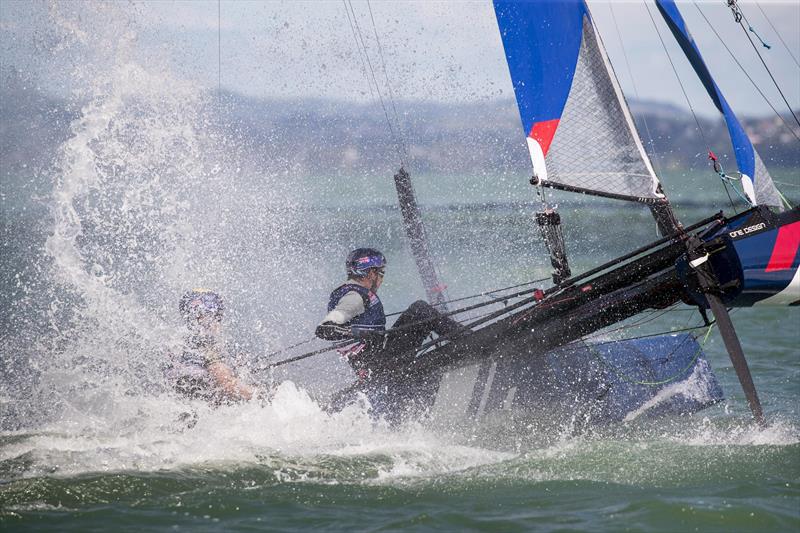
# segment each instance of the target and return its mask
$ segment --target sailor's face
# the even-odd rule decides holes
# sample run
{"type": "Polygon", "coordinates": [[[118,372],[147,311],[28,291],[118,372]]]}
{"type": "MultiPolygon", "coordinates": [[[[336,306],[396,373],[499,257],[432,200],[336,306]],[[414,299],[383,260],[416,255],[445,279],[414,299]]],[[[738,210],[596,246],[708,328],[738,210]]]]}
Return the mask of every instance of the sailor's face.
{"type": "Polygon", "coordinates": [[[222,322],[219,318],[212,314],[197,316],[197,322],[198,329],[207,334],[217,335],[221,332],[222,326],[222,322]]]}
{"type": "Polygon", "coordinates": [[[375,292],[381,286],[385,272],[385,268],[374,268],[369,271],[368,278],[370,285],[375,292]]]}

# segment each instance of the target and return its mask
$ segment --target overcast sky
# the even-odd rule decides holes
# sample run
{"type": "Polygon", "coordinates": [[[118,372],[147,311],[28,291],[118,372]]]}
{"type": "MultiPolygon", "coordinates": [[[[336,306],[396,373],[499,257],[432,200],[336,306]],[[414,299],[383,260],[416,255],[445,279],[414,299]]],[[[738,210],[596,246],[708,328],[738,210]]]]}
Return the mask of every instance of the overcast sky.
{"type": "MultiPolygon", "coordinates": [[[[102,41],[92,40],[94,32],[106,32],[112,38],[128,30],[136,32],[137,57],[168,64],[179,76],[213,88],[220,81],[224,88],[254,96],[277,97],[332,97],[368,102],[372,97],[365,75],[364,61],[358,52],[345,1],[182,0],[78,4],[70,2],[55,8],[47,4],[4,0],[0,3],[0,24],[3,30],[1,58],[4,65],[19,63],[24,68],[26,55],[42,54],[42,47],[63,46],[64,39],[47,39],[57,11],[59,28],[91,43],[99,54],[104,47],[102,41]]],[[[444,101],[477,101],[513,95],[491,1],[411,2],[351,0],[355,18],[384,91],[386,83],[370,14],[371,9],[394,94],[398,98],[444,101]]],[[[667,102],[688,107],[643,2],[588,2],[627,96],[667,102]]],[[[729,101],[742,115],[771,114],[769,106],[740,71],[700,13],[704,13],[757,84],[779,111],[787,109],[724,1],[680,3],[681,10],[711,70],[729,101]]],[[[800,58],[800,2],[739,2],[755,31],[773,48],[759,48],[792,105],[800,108],[800,69],[782,42],[783,38],[795,58],[800,58]]],[[[696,110],[708,116],[715,112],[652,4],[651,8],[696,110]]],[[[55,78],[69,76],[67,65],[50,65],[42,71],[55,78]]],[[[86,50],[71,61],[89,60],[86,50]]]]}

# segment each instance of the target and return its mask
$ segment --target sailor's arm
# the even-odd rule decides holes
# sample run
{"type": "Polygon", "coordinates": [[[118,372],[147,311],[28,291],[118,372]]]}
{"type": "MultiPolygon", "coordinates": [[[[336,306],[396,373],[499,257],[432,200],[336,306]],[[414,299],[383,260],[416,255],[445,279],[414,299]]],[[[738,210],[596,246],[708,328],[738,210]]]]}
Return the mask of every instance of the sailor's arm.
{"type": "Polygon", "coordinates": [[[344,325],[360,314],[364,313],[365,309],[363,298],[357,291],[350,291],[343,296],[334,309],[329,312],[324,318],[322,322],[316,329],[315,333],[317,337],[327,340],[340,340],[351,337],[351,331],[349,327],[344,325]]]}
{"type": "Polygon", "coordinates": [[[222,348],[219,343],[212,341],[206,347],[204,353],[206,367],[217,388],[222,391],[225,396],[233,400],[249,400],[253,394],[251,387],[241,384],[230,367],[223,361],[221,352],[222,348]]]}
{"type": "Polygon", "coordinates": [[[208,365],[208,371],[221,391],[228,397],[235,400],[251,400],[253,393],[251,388],[240,383],[228,365],[221,361],[214,361],[208,365]]]}

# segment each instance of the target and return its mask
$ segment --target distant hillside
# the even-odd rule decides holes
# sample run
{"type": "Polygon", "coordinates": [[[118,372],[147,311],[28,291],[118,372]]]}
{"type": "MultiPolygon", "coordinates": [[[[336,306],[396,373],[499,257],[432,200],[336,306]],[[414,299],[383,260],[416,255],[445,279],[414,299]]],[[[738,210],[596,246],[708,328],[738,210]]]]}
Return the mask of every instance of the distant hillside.
{"type": "MultiPolygon", "coordinates": [[[[396,166],[398,157],[382,110],[377,103],[372,105],[310,100],[290,102],[263,101],[230,94],[225,107],[225,120],[246,132],[270,153],[299,171],[312,174],[338,169],[342,172],[373,172],[396,166]]],[[[413,170],[417,173],[465,173],[529,172],[529,160],[525,150],[516,104],[510,99],[464,104],[442,104],[418,102],[398,102],[397,107],[413,170]]],[[[707,150],[693,117],[679,108],[655,102],[632,102],[631,107],[646,148],[660,168],[689,168],[705,164],[707,150]]],[[[768,166],[783,167],[800,167],[800,142],[775,118],[744,118],[743,123],[768,166]]],[[[704,136],[713,151],[732,167],[732,150],[722,118],[711,120],[699,118],[704,136]]],[[[800,127],[795,133],[800,136],[800,127]]]]}
{"type": "MultiPolygon", "coordinates": [[[[255,169],[284,171],[311,176],[323,175],[386,174],[396,170],[399,156],[389,131],[383,111],[377,103],[359,104],[326,100],[275,101],[251,98],[236,94],[225,94],[213,123],[235,137],[255,169]]],[[[530,173],[529,164],[515,103],[509,99],[472,103],[444,104],[402,101],[396,105],[407,147],[408,165],[414,174],[489,175],[530,173]]],[[[14,176],[31,175],[31,171],[51,163],[57,147],[69,134],[69,124],[77,115],[79,106],[50,97],[18,83],[5,85],[0,94],[0,175],[5,183],[14,176]]],[[[678,108],[658,103],[633,101],[631,105],[644,143],[660,170],[706,166],[706,147],[691,115],[678,108]]],[[[800,144],[777,118],[745,118],[743,122],[768,166],[800,168],[800,144]]],[[[734,168],[726,130],[722,119],[700,119],[706,141],[723,160],[726,168],[734,168]]]]}

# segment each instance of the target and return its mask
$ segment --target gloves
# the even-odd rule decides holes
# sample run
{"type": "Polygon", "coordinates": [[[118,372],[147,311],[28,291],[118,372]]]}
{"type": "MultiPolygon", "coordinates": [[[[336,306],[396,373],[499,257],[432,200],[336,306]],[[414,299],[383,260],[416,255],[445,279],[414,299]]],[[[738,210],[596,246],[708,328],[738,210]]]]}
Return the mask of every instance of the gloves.
{"type": "Polygon", "coordinates": [[[345,326],[329,321],[327,321],[316,327],[315,334],[318,338],[331,341],[344,340],[352,337],[352,333],[349,326],[345,326]]]}

